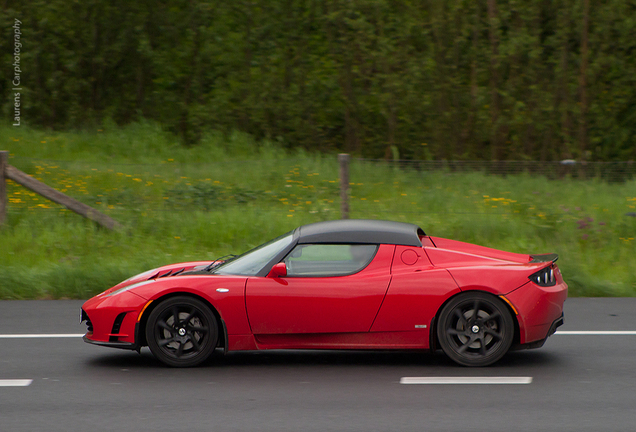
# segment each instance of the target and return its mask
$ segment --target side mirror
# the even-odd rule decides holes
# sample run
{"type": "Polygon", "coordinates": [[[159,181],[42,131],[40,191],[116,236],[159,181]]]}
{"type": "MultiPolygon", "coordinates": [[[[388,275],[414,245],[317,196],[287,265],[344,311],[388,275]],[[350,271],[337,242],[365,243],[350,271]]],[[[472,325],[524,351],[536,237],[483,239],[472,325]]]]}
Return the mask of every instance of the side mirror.
{"type": "Polygon", "coordinates": [[[272,267],[272,268],[267,276],[267,277],[272,278],[278,278],[287,276],[287,270],[286,265],[284,262],[280,262],[276,264],[272,267]]]}

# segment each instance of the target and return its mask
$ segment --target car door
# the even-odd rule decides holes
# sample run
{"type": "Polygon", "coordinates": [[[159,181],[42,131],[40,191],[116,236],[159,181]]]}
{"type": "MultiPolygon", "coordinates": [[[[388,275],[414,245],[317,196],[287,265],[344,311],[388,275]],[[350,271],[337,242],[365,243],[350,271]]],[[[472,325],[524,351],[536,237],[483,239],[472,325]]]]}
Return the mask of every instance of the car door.
{"type": "Polygon", "coordinates": [[[246,307],[252,333],[258,335],[325,333],[351,333],[368,332],[382,303],[390,281],[390,267],[395,245],[350,245],[298,244],[284,260],[287,268],[287,275],[283,277],[249,277],[246,288],[246,307]]]}

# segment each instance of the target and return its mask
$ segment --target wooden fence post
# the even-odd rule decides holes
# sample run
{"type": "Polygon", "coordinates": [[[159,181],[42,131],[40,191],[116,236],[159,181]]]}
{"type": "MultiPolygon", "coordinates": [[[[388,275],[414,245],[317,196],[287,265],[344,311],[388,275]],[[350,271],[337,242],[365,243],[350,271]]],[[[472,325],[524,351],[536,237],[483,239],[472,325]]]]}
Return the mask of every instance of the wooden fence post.
{"type": "Polygon", "coordinates": [[[5,169],[8,163],[8,159],[9,151],[0,151],[0,226],[6,222],[7,204],[6,182],[5,173],[5,169]]]}
{"type": "Polygon", "coordinates": [[[84,204],[41,182],[12,166],[5,163],[4,168],[4,177],[8,178],[21,185],[39,194],[52,201],[62,205],[78,214],[94,221],[106,228],[113,230],[122,227],[117,221],[85,204],[84,204]]]}
{"type": "Polygon", "coordinates": [[[350,154],[339,154],[338,157],[339,164],[340,184],[341,217],[343,219],[349,219],[349,166],[350,154]]]}

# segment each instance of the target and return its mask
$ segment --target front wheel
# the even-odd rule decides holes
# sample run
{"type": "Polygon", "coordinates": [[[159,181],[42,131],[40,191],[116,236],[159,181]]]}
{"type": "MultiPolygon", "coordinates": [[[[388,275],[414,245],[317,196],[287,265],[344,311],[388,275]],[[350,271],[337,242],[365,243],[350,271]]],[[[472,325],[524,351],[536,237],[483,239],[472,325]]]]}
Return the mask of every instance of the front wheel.
{"type": "Polygon", "coordinates": [[[512,343],[514,335],[514,324],[512,315],[500,299],[488,294],[479,292],[468,292],[459,295],[446,304],[440,314],[437,329],[437,334],[440,345],[447,356],[457,363],[466,366],[487,366],[494,363],[503,357],[509,349],[512,343]]]}
{"type": "Polygon", "coordinates": [[[183,296],[169,298],[162,302],[153,310],[149,316],[145,332],[149,348],[155,357],[165,364],[174,367],[190,367],[198,365],[209,357],[216,347],[218,340],[218,328],[217,321],[207,305],[194,298],[183,296]]]}

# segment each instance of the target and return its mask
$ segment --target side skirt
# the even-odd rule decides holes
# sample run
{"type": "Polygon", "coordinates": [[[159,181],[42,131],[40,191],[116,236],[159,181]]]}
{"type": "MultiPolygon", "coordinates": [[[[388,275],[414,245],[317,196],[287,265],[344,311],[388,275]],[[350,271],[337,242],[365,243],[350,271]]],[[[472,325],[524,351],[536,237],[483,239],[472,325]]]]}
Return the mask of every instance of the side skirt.
{"type": "Polygon", "coordinates": [[[255,335],[255,341],[258,349],[429,349],[429,337],[427,329],[413,331],[397,332],[342,333],[332,334],[295,334],[255,335]]]}

